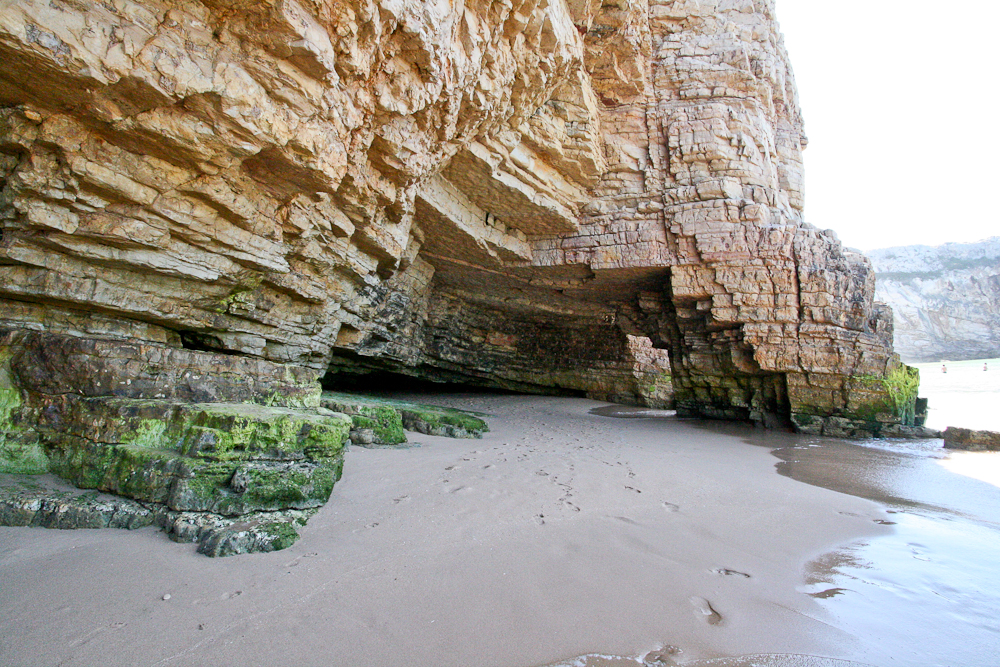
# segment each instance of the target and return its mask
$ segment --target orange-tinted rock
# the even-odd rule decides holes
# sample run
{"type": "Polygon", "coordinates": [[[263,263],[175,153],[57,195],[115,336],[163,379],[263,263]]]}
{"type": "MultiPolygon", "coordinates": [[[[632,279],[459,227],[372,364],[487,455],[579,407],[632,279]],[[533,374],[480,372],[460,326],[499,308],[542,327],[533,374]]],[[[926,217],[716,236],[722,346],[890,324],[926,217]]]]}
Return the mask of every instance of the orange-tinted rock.
{"type": "Polygon", "coordinates": [[[0,18],[0,325],[129,343],[138,360],[150,346],[220,352],[344,377],[379,370],[430,379],[536,391],[572,391],[616,401],[668,404],[667,386],[683,413],[791,424],[812,432],[841,431],[876,432],[913,421],[912,395],[900,404],[889,386],[855,381],[899,375],[888,309],[873,302],[874,280],[868,260],[804,221],[801,152],[805,144],[795,87],[770,0],[652,0],[598,3],[587,0],[470,0],[459,13],[451,3],[357,0],[214,0],[169,2],[22,0],[0,18]],[[664,356],[649,357],[651,347],[670,351],[671,381],[662,379],[664,356]]]}

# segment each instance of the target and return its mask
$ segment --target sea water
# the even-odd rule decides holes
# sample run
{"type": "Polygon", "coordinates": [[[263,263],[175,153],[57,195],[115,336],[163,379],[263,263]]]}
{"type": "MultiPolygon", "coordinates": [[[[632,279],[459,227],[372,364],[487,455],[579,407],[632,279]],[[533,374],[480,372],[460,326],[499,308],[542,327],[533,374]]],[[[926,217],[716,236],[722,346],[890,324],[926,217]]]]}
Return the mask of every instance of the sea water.
{"type": "MultiPolygon", "coordinates": [[[[776,450],[778,472],[798,480],[880,502],[890,512],[893,534],[852,544],[818,558],[808,565],[802,591],[813,596],[831,614],[833,624],[859,639],[855,659],[874,665],[990,667],[1000,665],[1000,452],[975,453],[944,450],[942,440],[875,440],[847,441],[807,437],[794,446],[776,450]]],[[[928,427],[942,430],[949,426],[1000,431],[1000,359],[921,364],[921,396],[929,398],[928,427]]]]}
{"type": "MultiPolygon", "coordinates": [[[[849,665],[927,667],[1000,667],[1000,452],[975,453],[944,450],[942,440],[851,440],[798,436],[774,450],[777,472],[799,481],[872,500],[886,507],[892,534],[851,543],[807,563],[799,591],[814,598],[826,613],[828,622],[852,638],[843,655],[848,661],[819,656],[760,655],[691,662],[667,660],[648,663],[637,657],[585,656],[560,664],[587,667],[681,664],[697,667],[838,667],[849,665]]],[[[941,430],[949,426],[1000,431],[1000,359],[920,364],[922,396],[930,399],[927,426],[941,430]]]]}

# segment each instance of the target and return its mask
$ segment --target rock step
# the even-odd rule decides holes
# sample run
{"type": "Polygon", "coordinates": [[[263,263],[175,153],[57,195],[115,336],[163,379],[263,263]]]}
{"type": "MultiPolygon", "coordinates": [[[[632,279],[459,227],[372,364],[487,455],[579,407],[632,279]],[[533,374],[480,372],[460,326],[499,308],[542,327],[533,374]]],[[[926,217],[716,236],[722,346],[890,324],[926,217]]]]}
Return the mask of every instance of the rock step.
{"type": "Polygon", "coordinates": [[[407,442],[403,429],[430,435],[458,438],[481,438],[489,429],[485,421],[469,412],[456,409],[385,398],[338,392],[323,392],[319,401],[324,408],[351,416],[353,424],[351,435],[352,442],[363,446],[373,444],[394,445],[407,442]]]}
{"type": "Polygon", "coordinates": [[[315,508],[325,503],[342,473],[344,449],[350,429],[349,417],[320,408],[311,410],[222,403],[188,405],[171,401],[106,398],[77,399],[42,429],[43,446],[49,461],[49,470],[78,487],[99,490],[146,502],[156,502],[176,511],[199,511],[234,517],[252,512],[315,508]]]}
{"type": "Polygon", "coordinates": [[[944,448],[974,451],[1000,451],[1000,432],[996,432],[981,430],[975,430],[948,426],[944,433],[944,448]]]}
{"type": "Polygon", "coordinates": [[[172,541],[198,543],[198,552],[214,557],[281,550],[290,546],[299,538],[298,530],[317,510],[288,510],[276,512],[256,512],[236,518],[229,518],[207,512],[177,512],[155,503],[142,503],[122,497],[61,487],[57,484],[40,484],[37,477],[6,475],[0,482],[0,525],[38,527],[57,529],[93,529],[102,528],[135,529],[153,526],[161,528],[172,541]]]}

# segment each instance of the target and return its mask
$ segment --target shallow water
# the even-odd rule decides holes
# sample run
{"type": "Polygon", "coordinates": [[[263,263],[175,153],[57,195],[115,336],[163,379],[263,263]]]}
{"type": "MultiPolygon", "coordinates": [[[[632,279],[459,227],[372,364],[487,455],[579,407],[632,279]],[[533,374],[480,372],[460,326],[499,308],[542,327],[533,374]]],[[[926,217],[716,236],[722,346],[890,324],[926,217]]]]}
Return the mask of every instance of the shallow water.
{"type": "MultiPolygon", "coordinates": [[[[775,467],[782,474],[804,482],[880,502],[892,513],[893,534],[852,544],[810,562],[802,591],[815,597],[839,626],[859,639],[855,654],[874,665],[1000,665],[1000,467],[1000,453],[948,452],[939,441],[874,440],[853,442],[814,438],[772,452],[781,460],[775,467]]],[[[921,395],[930,399],[927,425],[941,430],[949,426],[1000,430],[1000,359],[946,362],[947,374],[939,364],[921,364],[921,395]]]]}
{"type": "MultiPolygon", "coordinates": [[[[778,473],[795,480],[877,502],[886,508],[893,533],[850,544],[808,562],[799,591],[814,598],[825,614],[823,620],[846,635],[841,656],[854,662],[802,655],[757,655],[687,662],[682,655],[665,655],[661,661],[597,655],[578,657],[559,666],[602,667],[633,665],[684,665],[688,667],[846,667],[850,665],[906,665],[911,667],[1000,665],[1000,453],[973,453],[944,451],[941,440],[880,440],[852,441],[749,431],[746,442],[772,447],[778,473]]],[[[947,363],[948,373],[942,373],[940,364],[921,364],[921,395],[930,398],[928,426],[942,430],[948,426],[1000,430],[1000,359],[947,363]]]]}
{"type": "Polygon", "coordinates": [[[856,656],[874,665],[996,665],[1000,654],[1000,511],[1000,486],[949,471],[943,464],[948,455],[928,447],[928,443],[818,441],[776,450],[778,472],[800,481],[874,500],[887,506],[894,530],[891,535],[859,542],[820,557],[809,564],[803,592],[813,596],[827,610],[836,625],[857,638],[856,656]]]}
{"type": "MultiPolygon", "coordinates": [[[[813,596],[829,613],[834,624],[857,638],[853,656],[875,665],[1000,665],[1000,462],[1000,453],[948,452],[939,440],[910,441],[892,440],[844,441],[813,437],[776,450],[778,472],[797,480],[883,503],[892,518],[893,534],[852,544],[814,560],[808,566],[802,591],[813,596]]],[[[1000,359],[948,362],[946,374],[939,364],[921,364],[921,394],[930,400],[927,426],[941,430],[949,426],[1000,430],[1000,359]]]]}

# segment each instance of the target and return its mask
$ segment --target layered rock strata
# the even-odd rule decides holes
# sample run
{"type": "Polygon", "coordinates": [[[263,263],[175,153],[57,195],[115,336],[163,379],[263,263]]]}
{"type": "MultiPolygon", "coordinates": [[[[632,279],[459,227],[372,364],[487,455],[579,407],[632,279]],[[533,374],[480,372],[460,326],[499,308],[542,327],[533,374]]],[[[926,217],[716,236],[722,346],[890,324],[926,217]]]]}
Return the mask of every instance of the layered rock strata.
{"type": "MultiPolygon", "coordinates": [[[[571,391],[614,401],[676,406],[684,414],[743,419],[837,435],[900,433],[915,419],[916,379],[893,354],[890,310],[873,301],[874,277],[868,261],[802,220],[802,122],[772,0],[470,0],[464,3],[354,0],[182,0],[169,2],[22,0],[0,11],[0,324],[11,329],[10,354],[24,359],[28,330],[70,337],[15,373],[11,405],[40,390],[30,368],[75,368],[74,345],[95,345],[119,360],[113,371],[66,375],[69,394],[172,402],[156,419],[169,426],[184,402],[254,401],[291,409],[317,392],[316,378],[336,387],[344,377],[376,372],[528,391],[571,391]],[[163,379],[183,377],[195,358],[209,360],[195,389],[163,379]]],[[[32,423],[46,429],[47,406],[35,412],[8,409],[17,447],[30,449],[32,423]]]]}
{"type": "Polygon", "coordinates": [[[458,410],[343,394],[321,393],[314,371],[265,361],[140,343],[83,338],[58,334],[15,331],[0,334],[0,525],[138,528],[156,524],[176,541],[197,542],[202,553],[214,556],[283,549],[298,539],[297,529],[329,498],[335,483],[341,478],[347,443],[396,445],[407,442],[403,428],[436,435],[479,438],[488,428],[483,420],[458,410]],[[74,493],[26,480],[23,476],[50,472],[78,488],[96,490],[113,496],[74,493]]]}
{"type": "Polygon", "coordinates": [[[892,305],[894,317],[895,348],[905,360],[916,362],[951,360],[987,359],[1000,357],[1000,236],[976,243],[950,243],[939,247],[919,246],[901,246],[868,252],[876,272],[876,297],[892,305]]]}

